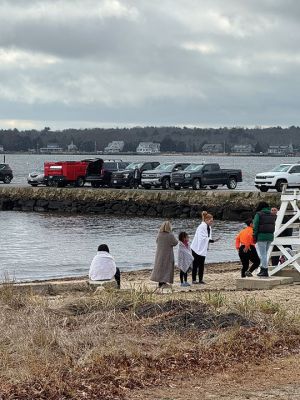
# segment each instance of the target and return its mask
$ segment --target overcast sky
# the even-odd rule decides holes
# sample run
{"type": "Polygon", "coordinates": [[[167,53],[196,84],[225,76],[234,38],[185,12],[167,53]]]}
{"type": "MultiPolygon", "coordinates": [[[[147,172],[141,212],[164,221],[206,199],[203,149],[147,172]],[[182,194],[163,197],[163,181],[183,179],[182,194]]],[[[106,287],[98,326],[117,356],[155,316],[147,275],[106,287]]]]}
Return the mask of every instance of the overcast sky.
{"type": "Polygon", "coordinates": [[[229,126],[282,125],[299,125],[300,0],[67,0],[0,0],[0,128],[15,127],[22,129],[49,126],[54,129],[103,126],[107,127],[145,125],[229,126]]]}

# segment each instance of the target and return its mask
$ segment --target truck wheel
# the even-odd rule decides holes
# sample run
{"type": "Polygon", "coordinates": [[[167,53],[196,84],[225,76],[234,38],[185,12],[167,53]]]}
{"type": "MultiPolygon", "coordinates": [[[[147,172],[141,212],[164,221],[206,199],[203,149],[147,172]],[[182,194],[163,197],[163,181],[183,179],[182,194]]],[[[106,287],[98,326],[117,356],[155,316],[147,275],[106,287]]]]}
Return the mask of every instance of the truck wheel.
{"type": "Polygon", "coordinates": [[[282,188],[283,184],[287,183],[287,181],[283,179],[279,179],[276,183],[275,188],[278,191],[276,192],[281,192],[282,190],[282,188]]]}
{"type": "Polygon", "coordinates": [[[76,187],[83,187],[85,183],[85,179],[82,177],[78,177],[75,184],[76,187]]]}
{"type": "Polygon", "coordinates": [[[32,187],[37,187],[39,185],[35,183],[36,184],[31,184],[32,187]]]}
{"type": "Polygon", "coordinates": [[[267,192],[269,188],[265,186],[262,186],[258,189],[262,192],[267,192]]]}
{"type": "Polygon", "coordinates": [[[150,185],[144,185],[143,188],[148,190],[152,188],[151,187],[150,185]]]}
{"type": "Polygon", "coordinates": [[[237,181],[235,177],[230,177],[227,184],[228,189],[235,189],[237,185],[237,181]]]}
{"type": "Polygon", "coordinates": [[[218,185],[213,185],[209,187],[211,188],[209,189],[212,189],[213,190],[218,188],[218,185]]]}
{"type": "Polygon", "coordinates": [[[200,190],[201,186],[201,183],[199,179],[194,179],[193,184],[193,190],[200,190]]]}
{"type": "Polygon", "coordinates": [[[3,181],[5,184],[9,184],[10,183],[12,179],[11,176],[7,175],[5,175],[3,181]]]}
{"type": "Polygon", "coordinates": [[[170,189],[170,180],[168,178],[164,178],[162,182],[162,187],[165,189],[170,189]]]}
{"type": "Polygon", "coordinates": [[[182,188],[179,186],[174,186],[175,191],[176,190],[180,190],[182,188]]]}
{"type": "Polygon", "coordinates": [[[94,188],[99,188],[100,186],[101,185],[97,182],[91,182],[91,186],[94,188]]]}
{"type": "Polygon", "coordinates": [[[134,187],[135,189],[135,183],[134,179],[130,179],[129,184],[129,188],[133,189],[134,187]]]}

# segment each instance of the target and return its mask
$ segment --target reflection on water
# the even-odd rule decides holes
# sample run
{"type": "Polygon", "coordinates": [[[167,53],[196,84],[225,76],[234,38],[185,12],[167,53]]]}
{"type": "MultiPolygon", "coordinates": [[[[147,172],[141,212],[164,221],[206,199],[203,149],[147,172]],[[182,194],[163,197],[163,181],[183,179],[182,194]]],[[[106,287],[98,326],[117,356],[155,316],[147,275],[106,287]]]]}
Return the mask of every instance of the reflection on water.
{"type": "MultiPolygon", "coordinates": [[[[0,272],[1,278],[6,274],[19,280],[41,279],[68,276],[77,276],[87,274],[90,263],[100,243],[107,243],[121,270],[131,270],[147,268],[151,267],[154,259],[156,245],[155,240],[158,229],[163,220],[159,218],[138,218],[86,215],[69,215],[26,213],[5,211],[0,213],[0,241],[1,245],[0,260],[0,272]]],[[[207,262],[230,261],[238,259],[234,246],[234,237],[243,224],[236,222],[215,221],[213,232],[214,237],[220,237],[220,241],[211,245],[207,262]]],[[[174,220],[173,224],[175,236],[182,230],[189,232],[191,240],[200,220],[174,220]]]]}

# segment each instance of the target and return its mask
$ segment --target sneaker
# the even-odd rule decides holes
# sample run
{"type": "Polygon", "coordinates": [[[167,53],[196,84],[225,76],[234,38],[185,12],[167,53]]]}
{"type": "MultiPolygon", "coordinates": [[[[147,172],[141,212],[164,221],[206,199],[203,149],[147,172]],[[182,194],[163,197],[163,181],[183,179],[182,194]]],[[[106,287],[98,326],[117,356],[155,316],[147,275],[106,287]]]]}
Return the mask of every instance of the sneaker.
{"type": "Polygon", "coordinates": [[[250,271],[246,271],[245,274],[246,277],[252,277],[253,275],[250,271]]]}
{"type": "Polygon", "coordinates": [[[184,282],[183,285],[184,287],[188,287],[191,286],[188,282],[184,282]]]}
{"type": "Polygon", "coordinates": [[[199,284],[199,282],[197,281],[192,281],[192,284],[199,284]]]}
{"type": "Polygon", "coordinates": [[[206,284],[206,282],[202,281],[200,281],[199,284],[206,284]]]}
{"type": "Polygon", "coordinates": [[[260,276],[263,278],[265,278],[269,277],[268,270],[267,268],[264,268],[263,273],[264,274],[260,276]]]}
{"type": "Polygon", "coordinates": [[[256,275],[259,277],[269,277],[268,270],[267,268],[261,268],[261,272],[260,270],[259,274],[256,275]]]}
{"type": "Polygon", "coordinates": [[[183,283],[181,283],[180,286],[183,287],[186,285],[183,283]]]}

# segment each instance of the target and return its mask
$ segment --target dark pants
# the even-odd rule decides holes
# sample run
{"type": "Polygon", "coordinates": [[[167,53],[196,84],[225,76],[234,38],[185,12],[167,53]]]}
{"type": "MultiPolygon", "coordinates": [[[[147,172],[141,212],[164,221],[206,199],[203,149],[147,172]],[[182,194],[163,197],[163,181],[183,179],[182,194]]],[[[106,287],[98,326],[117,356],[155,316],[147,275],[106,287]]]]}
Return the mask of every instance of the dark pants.
{"type": "Polygon", "coordinates": [[[199,276],[199,282],[203,281],[204,269],[205,256],[201,256],[196,253],[192,250],[192,254],[194,258],[192,270],[192,281],[196,281],[197,279],[197,273],[199,276]]]}
{"type": "MultiPolygon", "coordinates": [[[[273,266],[277,266],[279,264],[280,256],[271,256],[271,265],[273,266]]],[[[292,246],[290,245],[286,245],[282,247],[293,249],[292,248],[292,246]]],[[[279,250],[277,246],[274,246],[273,249],[274,252],[279,250]]]]}
{"type": "Polygon", "coordinates": [[[187,282],[187,277],[188,273],[186,272],[185,274],[181,269],[180,271],[180,282],[183,283],[183,282],[187,282]]]}
{"type": "Polygon", "coordinates": [[[117,266],[116,271],[116,273],[114,277],[118,286],[120,287],[121,276],[119,268],[117,266]]]}
{"type": "Polygon", "coordinates": [[[260,259],[257,253],[255,246],[250,246],[250,249],[246,252],[244,252],[244,245],[241,245],[239,249],[239,256],[242,263],[241,276],[242,277],[246,277],[245,272],[247,271],[252,272],[257,268],[259,267],[260,263],[260,259]],[[252,264],[249,270],[249,265],[249,264],[251,260],[252,264]]]}

